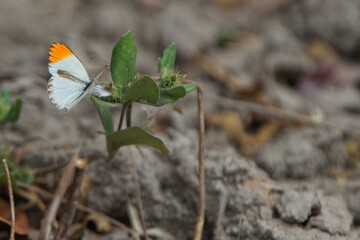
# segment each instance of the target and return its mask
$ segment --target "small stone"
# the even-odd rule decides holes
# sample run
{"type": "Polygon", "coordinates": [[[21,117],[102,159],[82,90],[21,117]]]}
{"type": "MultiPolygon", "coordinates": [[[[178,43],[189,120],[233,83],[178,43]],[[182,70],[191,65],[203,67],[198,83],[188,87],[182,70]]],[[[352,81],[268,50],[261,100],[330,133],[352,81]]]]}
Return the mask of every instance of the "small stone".
{"type": "Polygon", "coordinates": [[[325,196],[320,194],[321,213],[317,216],[313,217],[309,220],[308,226],[318,228],[323,231],[327,232],[331,234],[348,234],[351,229],[351,225],[353,221],[353,218],[349,211],[343,198],[339,195],[329,196],[325,196]]]}
{"type": "Polygon", "coordinates": [[[301,224],[308,220],[309,217],[319,210],[320,206],[320,203],[315,193],[307,191],[299,191],[291,190],[282,195],[276,204],[275,208],[278,213],[283,221],[290,223],[296,223],[301,224]]]}

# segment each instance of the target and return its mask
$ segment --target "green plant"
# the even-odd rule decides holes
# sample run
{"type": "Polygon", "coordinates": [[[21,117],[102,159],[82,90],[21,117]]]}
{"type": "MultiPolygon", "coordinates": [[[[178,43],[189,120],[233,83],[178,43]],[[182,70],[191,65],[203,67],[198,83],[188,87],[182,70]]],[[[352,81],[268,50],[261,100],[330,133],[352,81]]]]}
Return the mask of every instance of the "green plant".
{"type": "MultiPolygon", "coordinates": [[[[11,161],[7,161],[10,174],[10,176],[13,187],[16,187],[18,182],[23,182],[29,184],[33,183],[34,177],[34,176],[30,168],[25,166],[26,167],[21,167],[16,165],[11,161]]],[[[0,164],[0,186],[6,186],[7,183],[5,170],[3,164],[0,164]]],[[[7,154],[0,148],[0,159],[9,159],[7,154]]]]}
{"type": "MultiPolygon", "coordinates": [[[[14,103],[11,103],[11,93],[8,91],[2,91],[0,94],[0,128],[4,127],[8,123],[15,122],[19,119],[22,106],[22,100],[16,99],[14,103]]],[[[15,165],[12,161],[8,161],[8,165],[12,182],[15,187],[18,181],[31,184],[34,178],[33,174],[30,169],[31,168],[25,167],[20,167],[15,165]]],[[[7,183],[6,179],[5,170],[3,164],[0,164],[0,186],[4,186],[7,183]]],[[[7,153],[0,148],[0,160],[5,159],[9,159],[7,153]]]]}
{"type": "Polygon", "coordinates": [[[112,52],[110,68],[113,83],[111,85],[111,96],[107,97],[91,96],[100,116],[105,131],[108,154],[111,158],[120,147],[128,145],[147,145],[159,150],[165,154],[169,152],[164,143],[145,128],[136,126],[131,126],[131,111],[133,103],[137,103],[160,107],[165,104],[172,103],[194,90],[198,86],[197,83],[190,83],[184,84],[182,81],[184,75],[175,70],[174,66],[176,54],[176,47],[174,43],[170,44],[163,52],[163,54],[158,63],[158,69],[159,77],[154,78],[146,75],[135,74],[135,68],[136,56],[137,50],[132,32],[127,32],[116,44],[112,52]],[[115,132],[113,119],[109,109],[113,107],[122,108],[117,129],[115,132]],[[126,124],[126,128],[121,127],[125,118],[126,124]]]}
{"type": "MultiPolygon", "coordinates": [[[[204,158],[205,134],[202,89],[201,85],[193,81],[184,79],[185,75],[174,69],[176,53],[176,47],[174,43],[170,44],[164,51],[158,63],[158,77],[152,77],[145,74],[135,74],[135,64],[137,51],[133,34],[128,32],[122,36],[113,49],[110,67],[112,82],[105,88],[99,85],[93,86],[90,97],[97,109],[104,129],[106,140],[108,154],[111,159],[121,147],[131,145],[144,145],[152,147],[160,151],[165,154],[169,152],[164,143],[147,129],[141,126],[132,126],[131,117],[132,108],[134,103],[141,104],[145,104],[157,107],[174,102],[196,89],[198,94],[199,157],[199,201],[198,216],[196,221],[195,240],[201,239],[205,213],[205,177],[204,158]],[[109,108],[117,108],[121,109],[118,126],[116,127],[109,108]],[[125,121],[126,127],[122,127],[125,121]]],[[[141,196],[139,183],[136,179],[137,185],[138,206],[142,220],[142,225],[145,237],[147,240],[146,229],[143,218],[141,196]]],[[[72,99],[73,95],[64,102],[76,103],[77,99],[72,99]]],[[[63,104],[60,109],[70,110],[73,105],[69,106],[63,104]]],[[[135,180],[137,176],[134,160],[132,158],[135,180]]],[[[52,47],[49,52],[52,53],[52,47]]],[[[76,97],[82,97],[81,94],[76,97]]]]}
{"type": "Polygon", "coordinates": [[[16,122],[19,118],[22,106],[22,102],[20,99],[16,99],[14,103],[12,105],[11,100],[11,93],[8,91],[3,91],[1,92],[0,93],[0,128],[1,128],[6,124],[10,122],[16,122]]]}
{"type": "Polygon", "coordinates": [[[233,43],[237,41],[237,37],[236,33],[232,30],[228,28],[223,27],[219,27],[217,31],[215,37],[216,44],[220,47],[224,47],[230,43],[233,43]]]}

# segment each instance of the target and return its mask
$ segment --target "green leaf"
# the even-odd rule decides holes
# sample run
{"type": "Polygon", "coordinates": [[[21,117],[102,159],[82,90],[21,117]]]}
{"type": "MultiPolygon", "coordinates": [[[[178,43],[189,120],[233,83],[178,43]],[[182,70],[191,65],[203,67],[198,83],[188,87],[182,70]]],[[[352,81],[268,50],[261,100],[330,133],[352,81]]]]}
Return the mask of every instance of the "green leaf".
{"type": "Polygon", "coordinates": [[[161,88],[160,91],[160,97],[158,103],[155,105],[160,106],[161,106],[165,104],[174,102],[178,99],[184,97],[186,94],[186,90],[183,86],[179,85],[180,86],[175,86],[168,88],[161,88]]]}
{"type": "Polygon", "coordinates": [[[0,127],[10,122],[16,122],[19,118],[22,106],[22,100],[18,99],[16,99],[14,103],[3,118],[1,119],[0,120],[0,127]]]}
{"type": "Polygon", "coordinates": [[[10,101],[11,97],[11,93],[8,91],[4,91],[0,92],[0,119],[4,118],[6,114],[7,114],[11,107],[11,103],[10,101]]]}
{"type": "Polygon", "coordinates": [[[167,70],[173,69],[175,61],[176,55],[176,47],[175,43],[171,43],[163,52],[163,55],[158,64],[158,71],[161,75],[162,70],[166,68],[167,70]]]}
{"type": "Polygon", "coordinates": [[[15,181],[14,180],[15,187],[17,184],[17,182],[23,182],[27,184],[29,184],[33,183],[34,179],[34,175],[30,167],[27,166],[23,167],[17,166],[14,169],[13,174],[11,174],[15,181]]]}
{"type": "Polygon", "coordinates": [[[2,91],[0,95],[1,101],[2,99],[2,104],[6,105],[10,105],[11,94],[10,91],[2,91]]]}
{"type": "Polygon", "coordinates": [[[110,66],[111,68],[111,73],[113,81],[115,85],[116,90],[115,95],[118,94],[119,96],[126,91],[127,87],[130,85],[134,78],[135,74],[135,65],[137,50],[136,48],[133,34],[129,31],[123,35],[121,39],[116,44],[112,52],[112,57],[110,66]]]}
{"type": "Polygon", "coordinates": [[[196,83],[192,83],[188,84],[184,84],[180,85],[183,86],[185,88],[186,92],[186,94],[190,93],[192,91],[197,88],[198,84],[196,83]]]}
{"type": "Polygon", "coordinates": [[[124,99],[123,98],[123,103],[136,102],[140,102],[146,104],[155,104],[158,102],[159,96],[159,87],[157,84],[153,79],[148,76],[144,76],[132,84],[131,86],[126,93],[124,99]]]}
{"type": "Polygon", "coordinates": [[[164,155],[170,152],[169,151],[161,140],[140,127],[132,127],[122,130],[118,131],[108,136],[107,137],[107,146],[108,152],[111,157],[115,154],[120,147],[131,145],[143,145],[150,146],[161,151],[164,155]]]}
{"type": "Polygon", "coordinates": [[[16,99],[11,109],[10,110],[11,114],[10,119],[11,122],[16,122],[19,118],[22,107],[22,100],[18,99],[16,99]]]}
{"type": "Polygon", "coordinates": [[[113,121],[112,116],[108,108],[105,106],[103,101],[93,96],[91,96],[91,98],[93,101],[97,109],[101,119],[105,132],[106,136],[111,135],[113,132],[114,134],[114,125],[113,121]]]}
{"type": "Polygon", "coordinates": [[[107,98],[109,99],[99,98],[98,96],[94,95],[90,95],[92,99],[93,98],[96,98],[97,102],[102,105],[106,107],[112,108],[115,107],[121,107],[122,105],[122,103],[118,102],[117,103],[115,99],[111,99],[107,98]]]}

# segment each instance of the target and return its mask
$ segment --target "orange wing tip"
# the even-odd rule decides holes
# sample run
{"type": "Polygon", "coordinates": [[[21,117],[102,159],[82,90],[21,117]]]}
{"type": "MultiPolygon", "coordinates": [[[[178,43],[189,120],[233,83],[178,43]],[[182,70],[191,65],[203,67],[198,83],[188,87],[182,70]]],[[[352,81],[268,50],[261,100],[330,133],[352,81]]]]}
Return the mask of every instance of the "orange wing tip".
{"type": "Polygon", "coordinates": [[[51,44],[49,52],[49,63],[54,64],[66,58],[67,57],[75,55],[71,52],[71,51],[66,45],[59,43],[55,43],[51,44]]]}

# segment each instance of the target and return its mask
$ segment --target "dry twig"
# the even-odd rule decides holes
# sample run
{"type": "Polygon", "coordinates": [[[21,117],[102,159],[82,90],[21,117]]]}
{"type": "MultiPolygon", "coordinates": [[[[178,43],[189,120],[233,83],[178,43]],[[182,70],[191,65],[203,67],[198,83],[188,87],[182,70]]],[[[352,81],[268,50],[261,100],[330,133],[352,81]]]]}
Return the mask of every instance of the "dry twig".
{"type": "Polygon", "coordinates": [[[75,170],[74,164],[74,160],[71,160],[71,161],[66,168],[61,178],[57,188],[53,196],[53,198],[49,208],[45,215],[45,218],[42,224],[40,231],[39,240],[45,240],[50,239],[51,229],[52,223],[56,216],[56,214],[66,191],[71,183],[72,182],[75,170]]]}
{"type": "Polygon", "coordinates": [[[192,60],[203,70],[209,74],[209,75],[222,84],[226,86],[231,90],[235,91],[239,89],[246,89],[247,87],[243,80],[240,79],[236,76],[232,74],[224,68],[209,58],[204,55],[200,53],[198,53],[194,55],[192,60]]]}
{"type": "Polygon", "coordinates": [[[197,88],[198,100],[198,117],[199,139],[199,171],[198,175],[199,179],[199,201],[198,214],[195,235],[193,240],[200,240],[202,235],[203,228],[205,215],[205,171],[204,160],[205,138],[205,130],[204,119],[203,102],[203,98],[202,87],[199,83],[197,88]]]}
{"type": "Polygon", "coordinates": [[[10,174],[7,163],[6,159],[3,159],[2,161],[4,166],[8,187],[9,198],[10,202],[11,218],[11,229],[10,240],[15,240],[15,207],[13,193],[11,181],[10,174]]]}
{"type": "Polygon", "coordinates": [[[36,152],[34,151],[38,151],[43,148],[39,146],[35,146],[35,142],[37,141],[41,141],[45,143],[46,144],[48,149],[52,156],[52,161],[54,164],[57,163],[57,158],[55,150],[53,146],[47,139],[40,137],[30,137],[25,139],[22,143],[16,145],[16,150],[13,157],[15,163],[18,163],[25,154],[31,151],[36,152]]]}
{"type": "Polygon", "coordinates": [[[314,126],[319,126],[334,129],[338,129],[350,135],[355,136],[360,136],[360,131],[353,127],[349,127],[333,122],[329,121],[317,116],[311,116],[285,109],[268,107],[260,104],[245,101],[230,99],[230,98],[215,96],[215,95],[210,97],[213,101],[217,103],[219,107],[221,107],[224,109],[233,109],[239,111],[252,112],[264,116],[271,118],[282,119],[293,121],[299,123],[306,124],[314,126]]]}
{"type": "Polygon", "coordinates": [[[66,166],[70,161],[60,161],[62,162],[57,162],[51,165],[40,168],[33,169],[33,172],[35,176],[43,175],[45,174],[59,170],[66,166]]]}
{"type": "MultiPolygon", "coordinates": [[[[112,225],[129,233],[133,235],[138,237],[138,233],[115,219],[108,216],[103,213],[79,204],[79,205],[76,206],[77,209],[83,212],[90,214],[94,214],[99,216],[109,221],[112,225]]],[[[38,187],[19,182],[18,185],[23,188],[31,191],[35,192],[43,197],[49,199],[53,199],[55,195],[38,187]]],[[[61,203],[65,203],[65,199],[61,199],[61,203]]]]}
{"type": "Polygon", "coordinates": [[[73,184],[71,184],[69,191],[69,195],[68,200],[64,208],[63,215],[60,221],[58,233],[54,240],[56,240],[60,239],[63,240],[67,239],[67,238],[66,234],[72,222],[75,215],[78,197],[79,197],[80,189],[82,183],[85,170],[86,166],[86,160],[84,159],[79,158],[75,160],[75,170],[73,184]]]}
{"type": "Polygon", "coordinates": [[[198,103],[198,119],[199,141],[199,171],[198,175],[199,181],[199,190],[198,209],[198,213],[196,226],[194,240],[200,240],[202,236],[203,228],[205,217],[205,162],[204,158],[205,144],[205,124],[204,119],[203,98],[202,85],[192,80],[187,79],[183,79],[182,83],[197,83],[198,85],[197,89],[198,103]]]}
{"type": "Polygon", "coordinates": [[[250,5],[249,9],[253,12],[257,14],[257,15],[264,16],[273,14],[284,8],[294,2],[296,0],[270,0],[266,1],[256,1],[250,5]]]}

